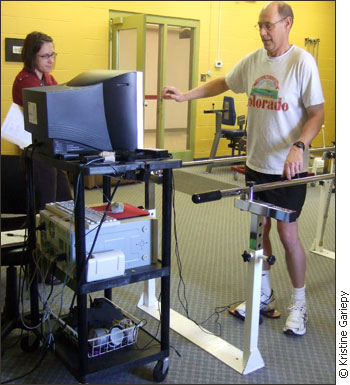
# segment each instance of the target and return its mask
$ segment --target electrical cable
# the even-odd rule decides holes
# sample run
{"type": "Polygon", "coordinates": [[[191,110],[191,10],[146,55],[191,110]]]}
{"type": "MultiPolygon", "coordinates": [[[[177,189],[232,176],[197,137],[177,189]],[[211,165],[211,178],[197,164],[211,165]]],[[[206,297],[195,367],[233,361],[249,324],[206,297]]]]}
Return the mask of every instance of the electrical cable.
{"type": "Polygon", "coordinates": [[[174,221],[173,222],[175,243],[175,252],[179,274],[179,281],[177,289],[177,293],[179,301],[185,312],[187,318],[193,322],[204,332],[211,335],[221,336],[221,331],[222,329],[219,320],[220,313],[224,312],[226,310],[231,306],[237,303],[239,303],[242,301],[237,301],[231,304],[227,305],[219,306],[215,307],[215,311],[205,320],[201,322],[199,322],[192,318],[189,314],[189,308],[187,299],[186,294],[186,287],[182,272],[182,266],[178,241],[176,222],[175,196],[175,186],[174,175],[173,178],[173,196],[172,200],[174,221]],[[201,326],[208,322],[213,316],[216,316],[215,323],[219,328],[219,333],[217,334],[209,331],[205,329],[201,326]],[[181,299],[181,286],[182,290],[183,299],[181,299]]]}
{"type": "MultiPolygon", "coordinates": [[[[57,295],[61,294],[60,306],[59,309],[58,314],[58,318],[59,316],[60,318],[63,307],[64,290],[70,278],[70,273],[72,262],[71,258],[68,258],[67,266],[65,274],[61,291],[54,297],[55,299],[57,295]]],[[[75,199],[71,217],[70,222],[70,228],[69,232],[70,242],[71,246],[74,242],[73,239],[73,227],[74,215],[76,204],[76,199],[75,199]]],[[[76,191],[78,191],[80,179],[82,176],[82,170],[78,175],[76,183],[76,191]]],[[[85,164],[85,166],[89,165],[90,164],[101,160],[101,158],[97,158],[90,161],[85,164]]]]}
{"type": "MultiPolygon", "coordinates": [[[[53,292],[53,282],[51,282],[51,290],[45,301],[39,293],[39,297],[43,303],[44,308],[41,319],[41,322],[37,325],[33,327],[25,324],[24,319],[24,289],[25,279],[19,281],[19,285],[21,296],[21,303],[22,307],[21,316],[21,320],[24,327],[28,330],[32,330],[37,329],[41,324],[41,335],[44,336],[43,323],[48,322],[50,333],[43,346],[43,353],[38,362],[29,372],[14,378],[1,382],[1,384],[6,384],[21,379],[35,371],[39,367],[46,356],[51,344],[54,340],[50,316],[51,312],[52,312],[48,302],[53,292]]],[[[33,211],[36,212],[34,194],[34,183],[32,178],[32,184],[28,184],[28,173],[25,169],[27,193],[27,197],[32,197],[33,211]]],[[[27,158],[27,154],[29,147],[33,148],[31,155],[31,164],[33,161],[33,155],[36,148],[39,144],[35,145],[30,145],[24,149],[24,158],[27,158]]],[[[22,263],[20,273],[23,269],[24,278],[26,275],[26,270],[27,264],[22,263]]],[[[106,210],[99,226],[101,226],[104,220],[110,204],[110,201],[106,208],[106,210]]],[[[85,262],[85,264],[87,260],[91,255],[97,238],[97,234],[96,234],[93,245],[91,249],[88,257],[85,262]]],[[[41,273],[40,267],[35,259],[34,255],[31,256],[37,268],[41,273]]],[[[29,199],[27,199],[27,221],[30,214],[29,209],[29,199]]],[[[63,294],[64,286],[63,284],[61,299],[60,313],[63,305],[63,294]]],[[[119,184],[117,184],[113,192],[111,200],[112,200],[119,184]]],[[[35,277],[35,273],[30,281],[28,287],[30,287],[35,277]]],[[[87,163],[88,164],[99,160],[98,158],[87,163]]],[[[25,245],[22,252],[25,252],[26,245],[25,245]]],[[[74,304],[74,296],[72,302],[74,304]]],[[[81,172],[78,177],[78,179],[81,175],[81,172]]],[[[32,251],[35,255],[35,250],[32,251]]],[[[25,233],[25,239],[27,238],[25,233]]],[[[23,334],[23,329],[21,334],[23,334]]],[[[67,277],[67,273],[65,277],[67,277]]]]}
{"type": "Polygon", "coordinates": [[[51,337],[47,339],[49,340],[44,342],[46,342],[47,346],[44,345],[43,347],[43,351],[42,355],[37,363],[31,370],[24,374],[14,378],[11,378],[5,381],[1,382],[1,384],[6,384],[11,382],[16,381],[25,377],[32,373],[37,369],[39,368],[46,355],[49,350],[51,342],[51,337]]]}
{"type": "MultiPolygon", "coordinates": [[[[42,347],[43,351],[42,355],[36,365],[30,370],[26,373],[14,378],[11,378],[5,381],[1,382],[1,384],[6,384],[23,378],[34,372],[39,367],[46,356],[47,352],[48,352],[52,341],[54,341],[52,330],[52,327],[50,319],[50,311],[48,307],[48,301],[46,304],[47,309],[43,311],[43,314],[41,318],[41,322],[35,327],[30,327],[24,323],[23,314],[24,305],[23,304],[23,296],[24,284],[25,280],[23,278],[22,282],[22,286],[21,290],[22,294],[22,306],[21,319],[24,326],[29,330],[37,329],[41,325],[41,330],[40,335],[44,337],[43,324],[44,322],[48,322],[50,331],[48,337],[44,342],[42,347]]],[[[23,334],[23,329],[21,333],[21,339],[23,334]]],[[[23,265],[22,267],[21,271],[23,269],[23,265]]]]}
{"type": "Polygon", "coordinates": [[[24,329],[21,329],[20,333],[17,337],[15,341],[10,345],[4,347],[2,343],[1,350],[1,358],[6,350],[10,350],[11,349],[19,343],[23,336],[24,329]]]}
{"type": "MultiPolygon", "coordinates": [[[[139,347],[135,341],[135,345],[137,349],[137,350],[144,351],[149,349],[153,346],[157,346],[156,345],[152,345],[152,342],[157,339],[157,336],[159,332],[161,323],[162,322],[158,321],[156,333],[154,334],[149,333],[151,337],[149,341],[142,347],[139,347]]],[[[161,320],[161,312],[160,301],[161,293],[159,293],[158,300],[158,310],[161,320]]],[[[172,348],[176,353],[180,358],[181,356],[181,355],[177,349],[172,345],[169,345],[169,348],[172,348]]],[[[145,324],[146,325],[141,325],[143,326],[147,325],[145,324]]]]}
{"type": "MultiPolygon", "coordinates": [[[[59,295],[61,295],[60,306],[58,314],[60,318],[63,307],[64,290],[70,277],[70,271],[72,262],[70,258],[68,260],[66,272],[63,282],[62,288],[60,292],[55,295],[54,299],[59,295]]],[[[73,231],[72,229],[73,225],[74,215],[76,204],[76,200],[75,200],[70,223],[70,244],[74,244],[73,237],[73,231]]],[[[48,306],[48,301],[52,295],[53,289],[53,284],[51,284],[51,290],[46,300],[43,300],[39,294],[40,299],[44,306],[48,306]]],[[[96,158],[98,159],[93,159],[85,164],[84,167],[85,167],[93,163],[98,162],[104,158],[96,158]]],[[[76,191],[78,191],[79,183],[80,179],[82,176],[82,169],[77,178],[76,191]]],[[[107,207],[104,215],[100,223],[97,227],[97,233],[105,218],[108,208],[107,207]]],[[[92,247],[83,267],[84,268],[87,261],[93,251],[93,247],[92,247]]],[[[75,301],[76,292],[73,297],[72,303],[74,306],[74,299],[75,301]]],[[[41,271],[40,266],[36,264],[37,270],[41,271]]],[[[113,194],[114,195],[118,186],[117,184],[114,191],[113,194]]],[[[111,166],[114,171],[116,172],[115,168],[111,166]]],[[[94,242],[96,242],[96,234],[94,242]]],[[[44,273],[40,275],[45,275],[44,273]]],[[[111,201],[108,202],[111,203],[111,201]]]]}
{"type": "MultiPolygon", "coordinates": [[[[26,325],[24,318],[24,295],[25,277],[28,276],[28,265],[23,263],[20,270],[19,289],[21,299],[20,303],[22,309],[20,313],[21,321],[24,327],[28,330],[34,330],[41,326],[41,336],[44,336],[43,323],[48,323],[49,327],[49,335],[43,346],[43,353],[36,365],[28,372],[15,378],[9,379],[0,384],[4,384],[21,379],[30,374],[38,368],[44,359],[49,349],[51,344],[54,340],[51,321],[50,319],[51,309],[49,304],[49,300],[53,291],[53,282],[51,282],[51,286],[49,294],[46,298],[38,291],[39,298],[43,304],[43,311],[41,315],[41,320],[38,325],[32,326],[26,325]],[[23,280],[21,275],[23,271],[23,280]]],[[[29,197],[31,197],[33,206],[33,211],[36,212],[34,190],[34,182],[31,184],[28,183],[28,174],[27,165],[25,162],[25,168],[27,195],[27,200],[26,204],[27,208],[27,222],[28,220],[28,216],[32,214],[29,211],[29,197]]],[[[35,257],[35,250],[33,250],[32,259],[36,267],[36,272],[28,281],[27,287],[31,287],[34,279],[37,272],[42,275],[42,269],[35,257]]],[[[33,158],[34,152],[37,146],[30,145],[24,149],[24,159],[27,158],[27,154],[29,147],[33,148],[31,155],[31,163],[33,163],[33,158]]],[[[24,254],[25,248],[29,245],[24,245],[23,252],[24,254]]],[[[62,290],[61,305],[62,306],[63,291],[62,290]]],[[[25,239],[27,239],[27,234],[25,234],[25,239]]],[[[32,180],[33,182],[33,176],[31,176],[32,180]]],[[[28,229],[28,222],[26,227],[28,229]]],[[[23,329],[21,335],[23,334],[23,329]]]]}
{"type": "MultiPolygon", "coordinates": [[[[27,164],[24,160],[29,156],[27,154],[29,149],[32,148],[31,156],[30,160],[32,165],[33,160],[33,156],[36,149],[40,144],[31,144],[25,148],[23,154],[22,159],[24,162],[24,168],[26,180],[26,188],[27,190],[26,195],[27,199],[26,204],[26,208],[27,214],[25,230],[25,239],[27,239],[27,235],[26,233],[28,226],[28,218],[31,213],[29,211],[30,205],[29,199],[31,197],[34,211],[35,211],[35,204],[33,175],[32,173],[31,178],[33,183],[29,184],[27,164]]],[[[27,287],[31,287],[31,285],[35,277],[35,273],[33,277],[29,277],[29,272],[27,269],[28,265],[23,262],[20,274],[25,265],[24,271],[24,279],[22,280],[20,275],[19,285],[20,301],[22,308],[20,314],[21,321],[23,326],[28,330],[34,330],[38,328],[40,324],[34,326],[30,326],[25,323],[24,316],[24,288],[25,278],[27,275],[27,287]],[[21,281],[23,286],[20,286],[21,281]],[[26,270],[28,274],[25,274],[26,270]]],[[[35,250],[32,250],[32,259],[35,264],[35,250]]],[[[28,250],[28,244],[23,249],[23,256],[28,250]]]]}
{"type": "MultiPolygon", "coordinates": [[[[88,261],[91,257],[94,248],[97,240],[98,235],[109,210],[109,208],[116,192],[121,182],[121,177],[116,184],[114,188],[111,196],[107,203],[106,207],[99,225],[98,226],[96,233],[89,252],[88,255],[83,262],[83,264],[81,268],[82,273],[83,272],[88,261]]],[[[67,324],[70,317],[71,317],[76,296],[83,278],[83,274],[80,274],[80,277],[77,283],[76,289],[73,296],[70,307],[68,315],[66,319],[65,326],[64,324],[63,329],[67,324]]],[[[76,197],[78,196],[78,178],[77,180],[76,197]]],[[[82,171],[81,170],[78,177],[81,175],[82,171]]],[[[76,202],[75,202],[74,206],[74,210],[75,210],[76,202]]],[[[85,165],[85,166],[89,164],[90,162],[89,163],[85,165]]]]}

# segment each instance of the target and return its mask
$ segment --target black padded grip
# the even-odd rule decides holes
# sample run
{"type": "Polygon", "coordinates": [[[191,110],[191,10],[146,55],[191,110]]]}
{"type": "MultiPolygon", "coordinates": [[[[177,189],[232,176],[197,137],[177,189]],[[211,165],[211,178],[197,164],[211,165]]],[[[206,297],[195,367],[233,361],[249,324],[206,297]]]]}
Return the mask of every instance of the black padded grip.
{"type": "Polygon", "coordinates": [[[212,201],[219,200],[222,198],[222,194],[220,190],[216,190],[218,191],[214,191],[197,194],[193,194],[192,197],[192,201],[197,204],[199,203],[203,203],[212,201]]]}

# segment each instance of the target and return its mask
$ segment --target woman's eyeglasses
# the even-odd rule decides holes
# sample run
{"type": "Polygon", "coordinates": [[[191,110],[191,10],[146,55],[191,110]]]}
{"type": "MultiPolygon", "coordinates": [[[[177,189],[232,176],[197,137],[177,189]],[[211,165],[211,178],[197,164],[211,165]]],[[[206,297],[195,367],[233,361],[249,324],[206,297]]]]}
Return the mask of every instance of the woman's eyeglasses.
{"type": "Polygon", "coordinates": [[[57,53],[51,53],[53,54],[38,55],[40,58],[44,60],[55,59],[57,55],[57,53]]]}

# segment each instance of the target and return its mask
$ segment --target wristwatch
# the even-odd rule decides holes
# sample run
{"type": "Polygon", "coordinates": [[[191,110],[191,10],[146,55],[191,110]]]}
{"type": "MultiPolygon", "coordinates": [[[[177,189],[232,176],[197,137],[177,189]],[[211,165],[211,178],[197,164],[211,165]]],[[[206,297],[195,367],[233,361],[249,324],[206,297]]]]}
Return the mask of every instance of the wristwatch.
{"type": "Polygon", "coordinates": [[[305,144],[301,141],[298,141],[292,144],[297,147],[302,149],[304,152],[305,148],[305,144]]]}

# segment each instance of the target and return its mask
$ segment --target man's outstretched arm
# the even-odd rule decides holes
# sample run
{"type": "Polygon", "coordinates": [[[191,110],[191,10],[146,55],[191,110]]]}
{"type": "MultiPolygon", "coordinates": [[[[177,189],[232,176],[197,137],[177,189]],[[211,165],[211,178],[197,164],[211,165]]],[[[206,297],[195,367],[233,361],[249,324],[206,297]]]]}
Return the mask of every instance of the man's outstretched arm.
{"type": "Polygon", "coordinates": [[[162,95],[162,99],[174,100],[178,102],[188,101],[190,100],[203,98],[215,96],[220,94],[228,90],[229,88],[227,85],[224,76],[213,80],[205,84],[183,93],[176,88],[167,86],[163,88],[162,95]]]}

